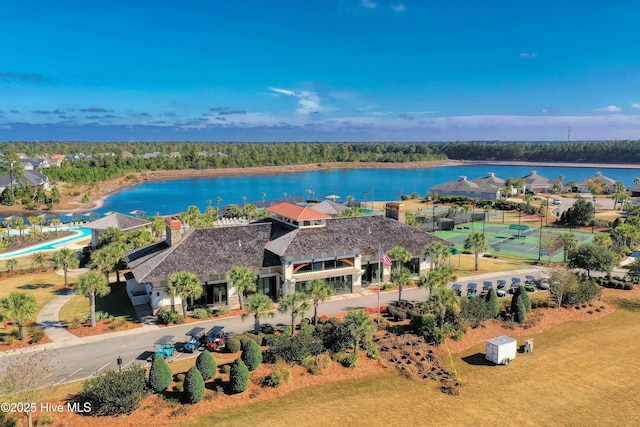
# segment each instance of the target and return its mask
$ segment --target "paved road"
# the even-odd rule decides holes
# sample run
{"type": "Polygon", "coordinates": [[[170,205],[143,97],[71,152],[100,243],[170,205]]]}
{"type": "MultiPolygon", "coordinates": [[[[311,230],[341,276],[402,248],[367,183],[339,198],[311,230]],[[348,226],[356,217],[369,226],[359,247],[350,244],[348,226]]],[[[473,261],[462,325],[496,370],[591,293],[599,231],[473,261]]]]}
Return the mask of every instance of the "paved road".
{"type": "MultiPolygon", "coordinates": [[[[55,352],[56,365],[52,383],[60,383],[83,379],[108,370],[118,369],[117,358],[122,356],[123,368],[133,363],[145,364],[154,349],[154,343],[162,337],[168,335],[174,336],[176,342],[184,341],[185,333],[195,326],[203,327],[208,329],[215,325],[225,326],[225,331],[240,333],[253,329],[253,317],[243,322],[239,317],[233,317],[169,327],[145,326],[128,331],[117,332],[74,340],[36,346],[17,352],[8,351],[0,353],[0,370],[21,354],[30,351],[39,351],[46,348],[55,352]]],[[[333,297],[331,301],[320,304],[319,315],[334,315],[344,311],[374,307],[378,304],[378,294],[364,289],[361,294],[333,297]]],[[[483,280],[496,280],[502,278],[521,277],[523,281],[526,274],[539,274],[540,269],[529,268],[515,271],[488,274],[465,278],[457,283],[477,282],[481,284],[483,280]]],[[[428,292],[425,288],[411,288],[403,291],[403,299],[416,300],[426,300],[428,292]]],[[[265,321],[273,325],[290,323],[290,317],[285,314],[276,313],[275,317],[265,321]]],[[[397,299],[397,291],[380,293],[380,304],[386,304],[397,299]]],[[[177,352],[171,360],[176,360],[195,355],[177,352]]],[[[308,316],[312,315],[311,309],[308,316]]]]}

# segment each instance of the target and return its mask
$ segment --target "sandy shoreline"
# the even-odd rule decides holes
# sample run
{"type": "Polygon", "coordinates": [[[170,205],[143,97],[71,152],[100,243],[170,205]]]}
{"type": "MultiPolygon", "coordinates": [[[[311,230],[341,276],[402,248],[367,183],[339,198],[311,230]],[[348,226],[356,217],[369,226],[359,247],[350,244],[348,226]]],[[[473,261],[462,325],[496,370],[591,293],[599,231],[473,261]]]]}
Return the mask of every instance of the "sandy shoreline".
{"type": "MultiPolygon", "coordinates": [[[[82,203],[78,200],[64,199],[60,207],[51,212],[82,212],[100,208],[109,196],[145,181],[157,181],[183,179],[199,177],[210,177],[252,175],[268,175],[309,171],[340,169],[362,169],[367,168],[390,169],[414,169],[436,167],[450,167],[472,165],[492,165],[543,166],[578,168],[617,168],[640,169],[640,165],[636,164],[577,163],[561,162],[496,161],[446,160],[442,161],[391,163],[361,162],[345,163],[341,162],[298,165],[272,166],[241,168],[226,168],[195,170],[191,169],[147,172],[136,173],[137,181],[120,178],[100,183],[99,188],[92,191],[92,195],[88,203],[82,203]]],[[[0,206],[0,213],[29,213],[20,205],[10,207],[6,206],[0,206]]]]}

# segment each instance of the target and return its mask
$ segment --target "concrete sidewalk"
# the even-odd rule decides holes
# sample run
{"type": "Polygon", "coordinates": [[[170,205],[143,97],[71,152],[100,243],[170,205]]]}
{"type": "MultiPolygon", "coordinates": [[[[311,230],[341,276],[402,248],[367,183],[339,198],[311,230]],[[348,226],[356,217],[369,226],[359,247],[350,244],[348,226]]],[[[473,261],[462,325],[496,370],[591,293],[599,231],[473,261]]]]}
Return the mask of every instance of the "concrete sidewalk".
{"type": "Polygon", "coordinates": [[[66,293],[55,298],[47,304],[40,310],[36,319],[36,323],[40,326],[47,336],[58,346],[71,346],[86,343],[83,339],[67,331],[60,321],[59,314],[62,307],[76,295],[73,291],[67,291],[66,293]]]}

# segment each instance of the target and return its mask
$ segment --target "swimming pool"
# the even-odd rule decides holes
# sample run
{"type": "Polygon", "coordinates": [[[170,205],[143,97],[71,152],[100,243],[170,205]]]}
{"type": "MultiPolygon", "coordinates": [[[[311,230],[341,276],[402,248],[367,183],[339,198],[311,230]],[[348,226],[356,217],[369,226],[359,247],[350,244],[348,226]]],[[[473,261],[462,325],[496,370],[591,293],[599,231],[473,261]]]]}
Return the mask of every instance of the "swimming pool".
{"type": "Polygon", "coordinates": [[[24,248],[14,251],[0,254],[0,260],[27,255],[40,251],[52,251],[57,250],[60,245],[66,243],[73,241],[80,240],[91,236],[91,230],[87,228],[71,227],[64,230],[69,230],[78,232],[72,235],[51,241],[24,248]]]}

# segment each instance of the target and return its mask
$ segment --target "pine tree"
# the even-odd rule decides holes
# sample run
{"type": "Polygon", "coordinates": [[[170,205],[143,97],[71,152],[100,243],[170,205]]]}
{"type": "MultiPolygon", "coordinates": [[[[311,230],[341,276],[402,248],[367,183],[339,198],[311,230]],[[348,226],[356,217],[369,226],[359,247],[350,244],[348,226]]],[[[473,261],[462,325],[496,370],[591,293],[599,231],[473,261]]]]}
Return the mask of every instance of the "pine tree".
{"type": "Polygon", "coordinates": [[[253,339],[249,339],[246,346],[241,355],[241,359],[245,364],[249,371],[253,371],[257,369],[261,364],[263,359],[261,350],[257,343],[253,339]]]}
{"type": "Polygon", "coordinates": [[[200,372],[196,367],[197,366],[192,366],[187,373],[184,382],[184,391],[187,402],[193,404],[197,403],[203,399],[205,391],[205,387],[203,378],[200,372]]]}
{"type": "Polygon", "coordinates": [[[152,390],[157,393],[163,392],[171,386],[172,382],[172,371],[163,357],[156,355],[153,359],[149,373],[149,384],[152,390]]]}
{"type": "Polygon", "coordinates": [[[205,349],[197,358],[196,363],[196,367],[200,372],[202,376],[204,381],[208,380],[214,377],[216,373],[217,369],[217,365],[214,357],[209,351],[205,349]]]}
{"type": "Polygon", "coordinates": [[[249,371],[247,367],[241,358],[237,358],[231,366],[230,373],[230,389],[232,393],[240,393],[246,391],[248,387],[249,383],[249,371]]]}
{"type": "Polygon", "coordinates": [[[488,299],[488,305],[491,315],[493,318],[497,318],[500,313],[501,309],[501,307],[500,302],[495,289],[493,287],[489,290],[488,299]]]}

